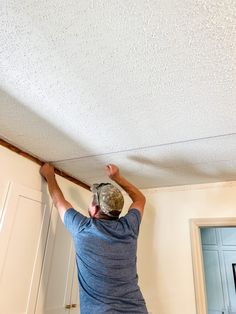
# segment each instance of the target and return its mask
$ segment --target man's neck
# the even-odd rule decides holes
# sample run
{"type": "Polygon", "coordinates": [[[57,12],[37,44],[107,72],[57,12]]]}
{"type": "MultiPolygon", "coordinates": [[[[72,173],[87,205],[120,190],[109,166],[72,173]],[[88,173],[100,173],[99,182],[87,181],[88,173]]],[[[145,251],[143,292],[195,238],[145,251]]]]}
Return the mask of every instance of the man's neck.
{"type": "Polygon", "coordinates": [[[99,219],[112,220],[116,220],[119,218],[117,217],[111,217],[101,212],[98,212],[95,216],[95,218],[99,219]]]}

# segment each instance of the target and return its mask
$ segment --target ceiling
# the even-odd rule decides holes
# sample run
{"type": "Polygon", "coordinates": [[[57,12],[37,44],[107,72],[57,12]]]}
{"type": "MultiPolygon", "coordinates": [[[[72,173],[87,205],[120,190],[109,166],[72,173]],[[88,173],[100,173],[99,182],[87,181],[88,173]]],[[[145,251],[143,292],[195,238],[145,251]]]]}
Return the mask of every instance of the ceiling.
{"type": "Polygon", "coordinates": [[[236,1],[188,0],[138,1],[130,0],[108,1],[94,0],[40,1],[20,0],[10,0],[1,4],[0,61],[1,66],[0,85],[0,137],[44,160],[51,161],[59,168],[86,183],[107,181],[103,166],[108,163],[116,163],[127,178],[141,188],[148,188],[221,181],[236,180],[236,41],[236,1]]]}

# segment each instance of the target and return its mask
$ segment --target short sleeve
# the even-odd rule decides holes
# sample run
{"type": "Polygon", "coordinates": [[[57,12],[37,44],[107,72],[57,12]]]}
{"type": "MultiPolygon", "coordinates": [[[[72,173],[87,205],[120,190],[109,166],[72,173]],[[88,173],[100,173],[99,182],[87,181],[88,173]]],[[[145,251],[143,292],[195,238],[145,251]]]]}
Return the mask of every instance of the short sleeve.
{"type": "Polygon", "coordinates": [[[72,235],[76,233],[80,230],[81,225],[85,223],[88,218],[77,211],[73,208],[71,208],[67,210],[64,215],[64,224],[65,226],[72,235]]]}
{"type": "Polygon", "coordinates": [[[123,217],[121,218],[125,219],[125,220],[136,236],[138,236],[140,224],[141,222],[141,213],[135,208],[133,208],[129,210],[127,214],[123,217]]]}

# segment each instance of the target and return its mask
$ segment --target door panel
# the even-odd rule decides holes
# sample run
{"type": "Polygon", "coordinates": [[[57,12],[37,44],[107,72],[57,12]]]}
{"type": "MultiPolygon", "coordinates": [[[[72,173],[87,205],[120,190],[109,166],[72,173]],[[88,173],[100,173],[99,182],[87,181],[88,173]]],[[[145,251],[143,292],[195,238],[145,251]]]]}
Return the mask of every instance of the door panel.
{"type": "Polygon", "coordinates": [[[220,266],[219,259],[219,255],[218,251],[210,250],[205,250],[204,248],[203,252],[205,273],[205,277],[207,294],[208,306],[209,314],[213,314],[218,313],[222,314],[222,309],[224,309],[225,308],[224,303],[222,283],[220,266]]]}
{"type": "Polygon", "coordinates": [[[42,200],[42,193],[13,183],[10,188],[3,212],[0,234],[0,312],[6,314],[20,314],[18,313],[30,314],[34,313],[38,286],[43,258],[49,219],[49,212],[42,200]]]}
{"type": "Polygon", "coordinates": [[[70,310],[65,309],[65,306],[71,304],[71,289],[73,274],[73,268],[74,258],[72,238],[61,221],[56,208],[53,207],[51,220],[49,229],[49,233],[43,269],[39,290],[36,310],[35,314],[55,314],[70,313],[70,310]]]}
{"type": "Polygon", "coordinates": [[[10,184],[11,183],[3,181],[5,182],[0,182],[0,229],[1,231],[1,227],[3,222],[3,217],[4,219],[3,215],[5,206],[5,204],[7,197],[8,192],[10,187],[10,184]]]}
{"type": "MultiPolygon", "coordinates": [[[[74,271],[73,276],[72,289],[71,300],[71,304],[75,306],[73,308],[72,306],[71,314],[79,314],[80,312],[79,292],[78,284],[78,281],[77,268],[75,260],[74,262],[74,271]]],[[[75,257],[73,258],[75,259],[75,257]]]]}
{"type": "Polygon", "coordinates": [[[201,231],[201,235],[202,245],[217,245],[217,240],[216,229],[214,228],[202,228],[201,231]]]}
{"type": "Polygon", "coordinates": [[[236,264],[236,251],[223,251],[226,274],[227,283],[229,294],[229,302],[230,302],[229,306],[230,312],[236,312],[236,289],[235,285],[233,269],[232,265],[235,264],[236,264]]]}
{"type": "Polygon", "coordinates": [[[218,311],[212,310],[208,310],[208,314],[231,314],[229,312],[225,310],[219,310],[221,311],[216,310],[218,311]]]}
{"type": "Polygon", "coordinates": [[[224,246],[236,246],[236,228],[234,227],[229,227],[225,228],[220,228],[220,233],[223,247],[224,246]]]}

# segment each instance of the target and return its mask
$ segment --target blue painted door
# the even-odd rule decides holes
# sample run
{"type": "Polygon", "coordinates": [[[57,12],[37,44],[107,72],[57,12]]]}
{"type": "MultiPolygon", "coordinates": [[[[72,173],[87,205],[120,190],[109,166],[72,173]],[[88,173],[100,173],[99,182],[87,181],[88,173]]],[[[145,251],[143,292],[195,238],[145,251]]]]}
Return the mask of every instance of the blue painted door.
{"type": "Polygon", "coordinates": [[[203,255],[207,295],[208,307],[208,314],[236,314],[236,228],[202,228],[201,232],[203,255]]]}

